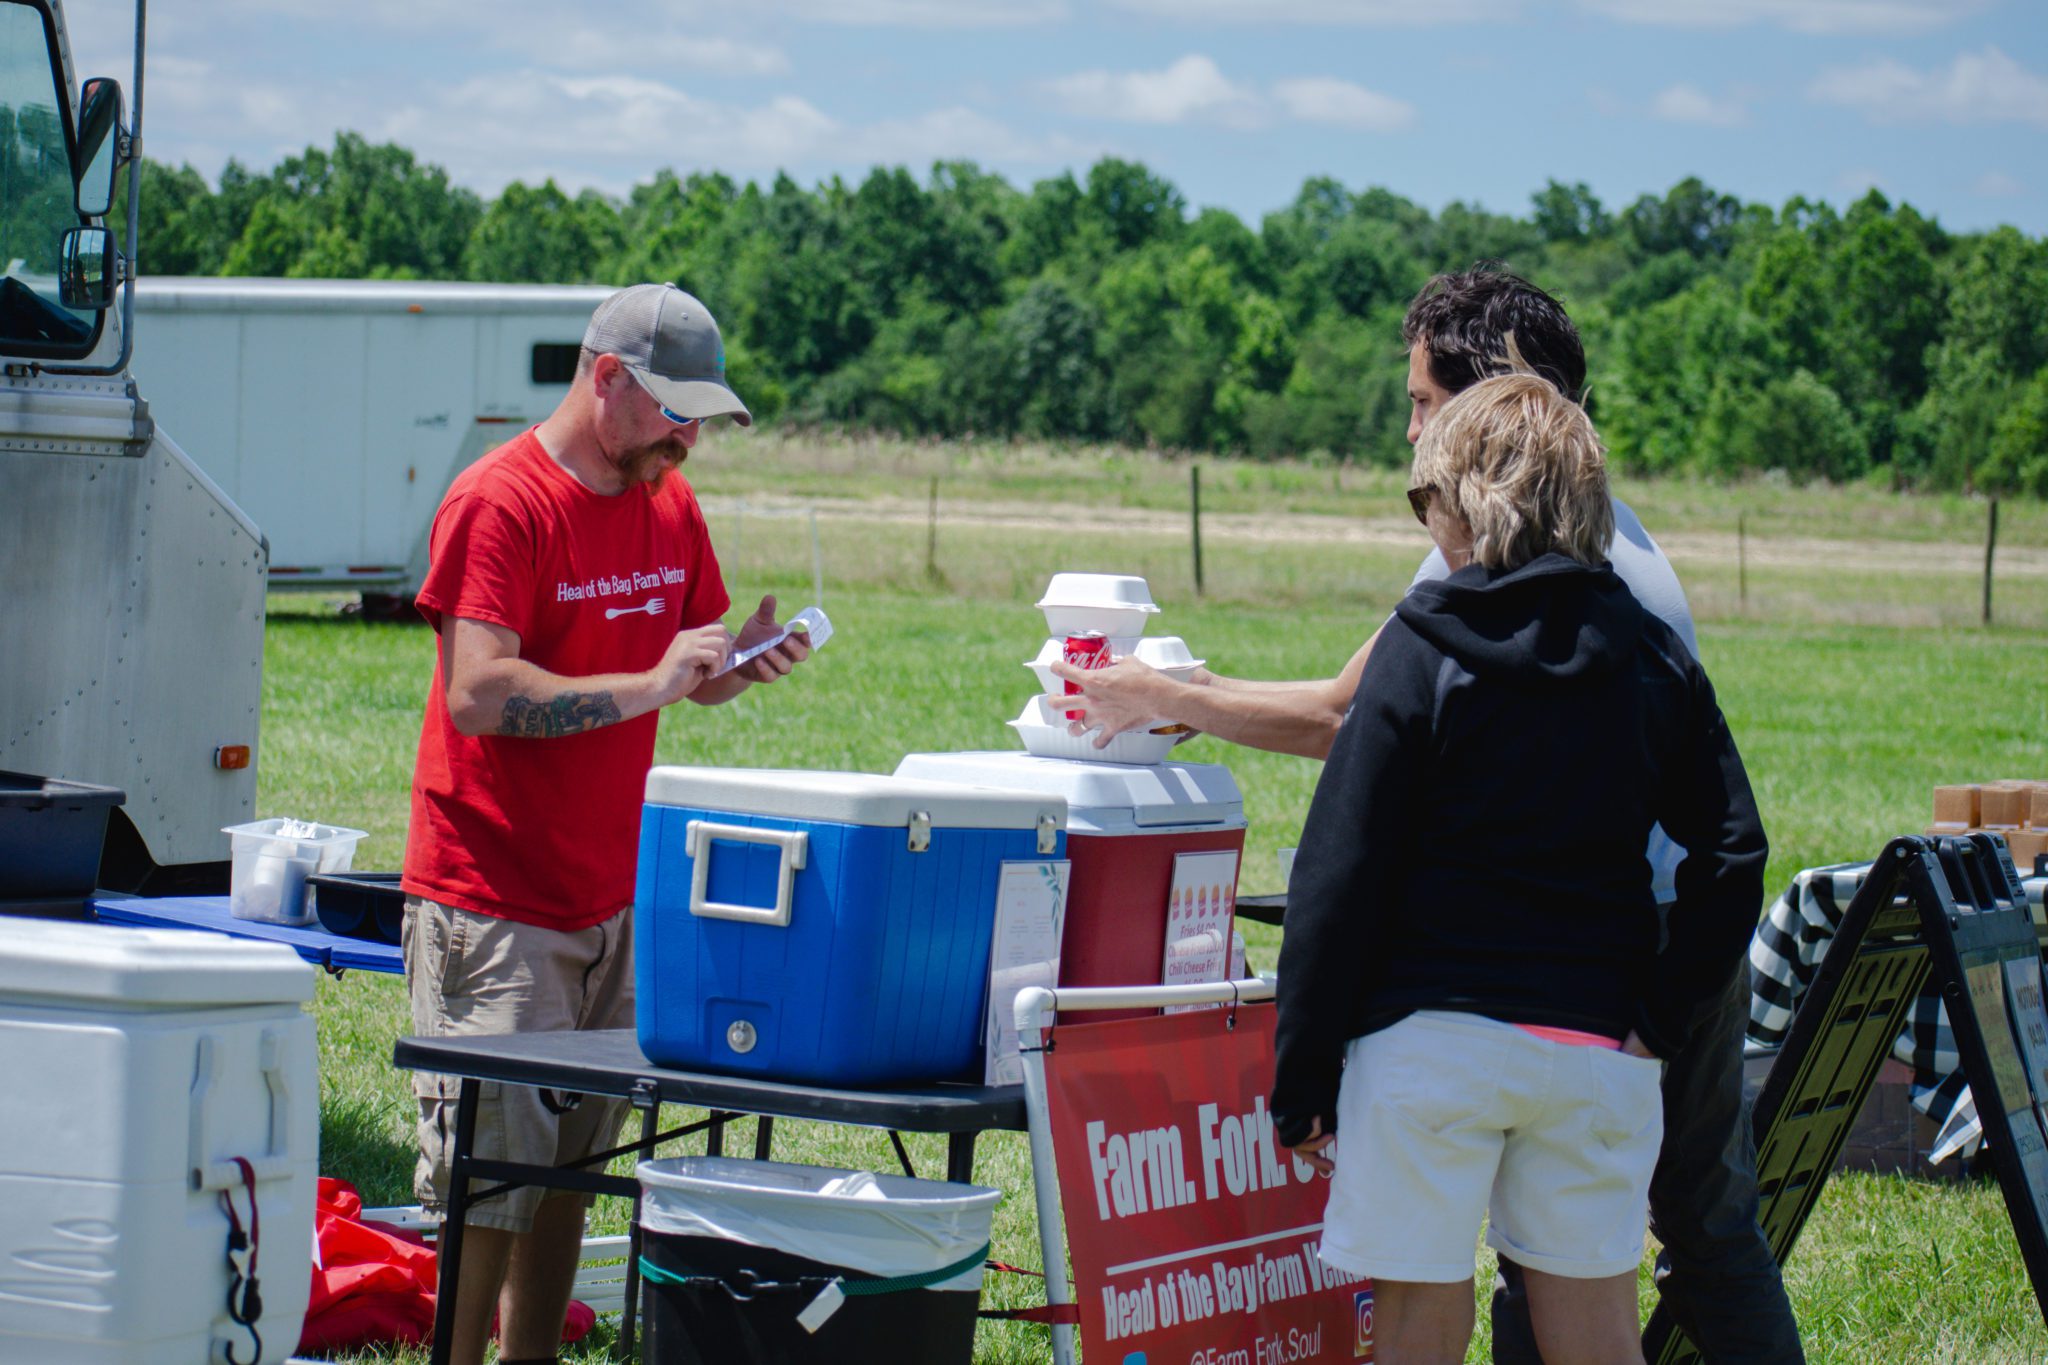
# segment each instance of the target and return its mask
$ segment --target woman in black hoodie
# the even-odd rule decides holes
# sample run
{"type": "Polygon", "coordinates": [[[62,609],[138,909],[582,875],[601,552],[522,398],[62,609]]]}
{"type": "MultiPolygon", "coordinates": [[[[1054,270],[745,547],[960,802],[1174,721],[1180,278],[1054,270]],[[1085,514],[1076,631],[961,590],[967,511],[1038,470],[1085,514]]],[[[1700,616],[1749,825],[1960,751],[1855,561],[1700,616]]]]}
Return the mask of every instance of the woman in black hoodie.
{"type": "Polygon", "coordinates": [[[1474,1321],[1472,1239],[1488,1213],[1488,1242],[1529,1270],[1531,1312],[1546,1362],[1640,1361],[1635,1289],[1650,1178],[1661,1139],[1660,1061],[1677,1050],[1744,950],[1761,903],[1766,844],[1743,767],[1704,672],[1664,623],[1644,611],[1604,561],[1612,526],[1603,451],[1585,413],[1533,374],[1485,380],[1453,398],[1418,440],[1410,500],[1455,573],[1414,588],[1380,634],[1322,776],[1297,853],[1279,969],[1279,1039],[1273,1110],[1281,1141],[1324,1168],[1341,1127],[1321,1252],[1328,1263],[1375,1279],[1375,1345],[1382,1365],[1461,1360],[1474,1321]],[[1686,849],[1662,942],[1644,847],[1654,822],[1686,849]]]}

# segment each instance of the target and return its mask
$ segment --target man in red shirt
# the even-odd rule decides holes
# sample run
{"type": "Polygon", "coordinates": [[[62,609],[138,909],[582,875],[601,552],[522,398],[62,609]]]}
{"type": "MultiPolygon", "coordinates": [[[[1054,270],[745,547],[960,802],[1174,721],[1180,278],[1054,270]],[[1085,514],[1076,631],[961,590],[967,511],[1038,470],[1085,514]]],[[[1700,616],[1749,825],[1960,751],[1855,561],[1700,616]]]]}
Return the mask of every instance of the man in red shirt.
{"type": "MultiPolygon", "coordinates": [[[[724,348],[715,322],[697,299],[669,285],[637,285],[612,295],[593,314],[570,392],[548,418],[460,474],[436,514],[419,606],[440,637],[416,767],[405,869],[404,952],[416,1034],[433,1036],[633,1026],[632,909],[641,788],[652,759],[659,708],[684,698],[712,706],[785,675],[809,653],[799,635],[732,671],[719,672],[729,654],[779,632],[769,596],[734,637],[721,622],[730,604],[699,504],[678,472],[708,417],[751,418],[724,378],[724,348]]],[[[494,1305],[500,1310],[501,1362],[554,1361],[581,1245],[587,1196],[522,1188],[484,1201],[469,1213],[451,1360],[482,1362],[494,1305]]],[[[477,1157],[538,1164],[568,1164],[613,1145],[624,1103],[488,1085],[479,1103],[477,1157]]],[[[445,1203],[458,1081],[424,1073],[414,1080],[420,1108],[417,1193],[429,1208],[445,1203]]]]}

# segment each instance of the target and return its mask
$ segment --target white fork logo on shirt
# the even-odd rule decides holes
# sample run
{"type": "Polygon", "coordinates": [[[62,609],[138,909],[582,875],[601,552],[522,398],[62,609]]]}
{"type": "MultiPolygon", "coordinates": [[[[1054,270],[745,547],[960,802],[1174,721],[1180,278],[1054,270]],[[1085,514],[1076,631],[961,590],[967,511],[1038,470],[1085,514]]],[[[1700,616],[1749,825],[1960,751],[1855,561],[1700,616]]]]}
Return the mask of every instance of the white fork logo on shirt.
{"type": "Polygon", "coordinates": [[[607,608],[606,613],[606,620],[613,620],[623,615],[644,612],[651,616],[658,616],[663,612],[665,604],[663,598],[655,596],[642,605],[626,608],[607,608]]]}

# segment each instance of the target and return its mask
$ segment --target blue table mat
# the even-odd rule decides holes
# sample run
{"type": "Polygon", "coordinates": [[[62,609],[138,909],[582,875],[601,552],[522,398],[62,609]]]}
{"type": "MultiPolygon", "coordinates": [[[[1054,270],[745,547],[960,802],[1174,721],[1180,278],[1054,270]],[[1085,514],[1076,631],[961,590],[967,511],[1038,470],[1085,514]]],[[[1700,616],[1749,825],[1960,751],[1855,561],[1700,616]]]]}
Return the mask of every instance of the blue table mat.
{"type": "Polygon", "coordinates": [[[90,899],[95,915],[102,923],[209,930],[243,938],[284,943],[313,965],[337,971],[347,969],[403,974],[403,960],[399,946],[376,941],[335,935],[316,925],[290,926],[234,918],[229,912],[227,896],[140,897],[117,893],[97,893],[90,899]]]}

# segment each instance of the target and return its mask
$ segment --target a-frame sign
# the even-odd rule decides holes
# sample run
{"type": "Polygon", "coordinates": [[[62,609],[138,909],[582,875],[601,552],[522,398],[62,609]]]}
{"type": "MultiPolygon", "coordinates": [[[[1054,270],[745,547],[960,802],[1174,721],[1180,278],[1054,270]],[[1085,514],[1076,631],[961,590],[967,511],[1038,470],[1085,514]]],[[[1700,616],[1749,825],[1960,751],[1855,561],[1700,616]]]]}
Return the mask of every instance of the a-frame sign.
{"type": "MultiPolygon", "coordinates": [[[[2048,1315],[2048,1050],[2048,1014],[2043,1011],[2041,947],[2022,887],[2002,840],[1982,834],[1949,838],[1904,837],[1886,845],[1844,914],[1753,1108],[1763,1229],[1782,1265],[1815,1203],[1914,1000],[1931,976],[1937,982],[2036,1299],[2048,1315]]],[[[1701,1356],[1661,1306],[1644,1332],[1644,1357],[1654,1365],[1700,1361],[1701,1356]]]]}

